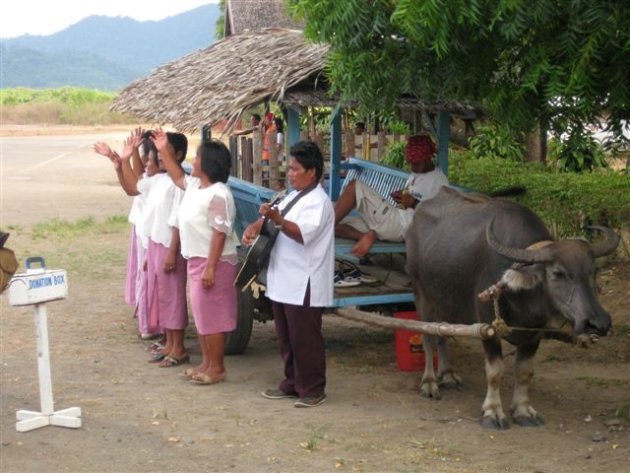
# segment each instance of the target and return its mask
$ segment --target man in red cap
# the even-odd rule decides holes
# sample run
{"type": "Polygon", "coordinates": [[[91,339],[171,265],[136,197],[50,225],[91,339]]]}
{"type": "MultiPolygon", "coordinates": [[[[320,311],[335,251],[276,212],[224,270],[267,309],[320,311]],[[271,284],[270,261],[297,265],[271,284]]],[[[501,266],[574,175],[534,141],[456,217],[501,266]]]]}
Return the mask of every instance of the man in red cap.
{"type": "Polygon", "coordinates": [[[353,181],[348,184],[335,204],[335,236],[356,240],[357,244],[353,248],[352,253],[358,257],[364,257],[376,240],[382,240],[398,242],[403,241],[405,233],[413,218],[413,209],[422,201],[434,197],[442,186],[449,184],[447,178],[441,170],[434,165],[433,158],[437,150],[431,138],[425,134],[409,137],[405,150],[405,158],[412,171],[404,190],[396,191],[391,195],[400,207],[394,207],[387,203],[381,195],[360,181],[353,181]],[[359,217],[347,216],[355,207],[360,215],[359,217]]]}

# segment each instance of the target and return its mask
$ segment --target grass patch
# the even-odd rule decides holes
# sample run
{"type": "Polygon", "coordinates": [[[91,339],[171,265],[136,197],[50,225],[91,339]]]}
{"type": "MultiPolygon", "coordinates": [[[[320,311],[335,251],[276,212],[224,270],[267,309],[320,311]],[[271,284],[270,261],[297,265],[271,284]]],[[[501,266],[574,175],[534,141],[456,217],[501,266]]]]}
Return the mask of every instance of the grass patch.
{"type": "Polygon", "coordinates": [[[72,222],[56,218],[40,223],[34,225],[32,229],[32,236],[33,240],[46,239],[62,240],[84,236],[102,234],[115,233],[128,226],[127,218],[123,216],[110,216],[103,222],[98,222],[92,217],[82,218],[72,222]]]}
{"type": "Polygon", "coordinates": [[[626,380],[616,379],[607,379],[596,377],[578,377],[577,379],[586,383],[590,387],[604,388],[615,387],[623,387],[628,385],[630,383],[626,380]]]}
{"type": "Polygon", "coordinates": [[[629,401],[623,404],[623,405],[616,409],[615,414],[616,417],[620,419],[630,420],[630,400],[627,400],[629,401]]]}
{"type": "Polygon", "coordinates": [[[301,447],[310,452],[314,451],[318,446],[320,442],[324,437],[323,428],[313,428],[311,433],[307,441],[300,443],[301,447]]]}
{"type": "Polygon", "coordinates": [[[630,325],[619,325],[615,326],[614,331],[615,335],[621,337],[630,337],[630,325]]]}
{"type": "Polygon", "coordinates": [[[2,105],[2,124],[19,124],[78,125],[87,126],[125,124],[137,123],[133,117],[109,111],[110,104],[117,94],[103,91],[71,87],[64,87],[55,89],[38,89],[22,88],[0,89],[0,105],[2,105]]]}

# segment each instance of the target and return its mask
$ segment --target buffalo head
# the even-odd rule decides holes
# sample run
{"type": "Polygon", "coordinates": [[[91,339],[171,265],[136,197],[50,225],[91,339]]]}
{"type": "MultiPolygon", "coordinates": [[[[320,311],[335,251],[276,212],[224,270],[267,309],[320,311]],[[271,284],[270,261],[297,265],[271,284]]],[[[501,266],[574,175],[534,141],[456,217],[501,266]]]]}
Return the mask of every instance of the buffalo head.
{"type": "Polygon", "coordinates": [[[611,316],[602,308],[597,299],[595,287],[595,258],[607,255],[613,252],[619,243],[619,236],[606,227],[590,227],[603,233],[606,237],[600,242],[592,244],[580,239],[572,239],[557,241],[540,242],[525,249],[510,247],[500,242],[493,229],[493,220],[486,226],[486,237],[489,244],[495,252],[516,263],[502,275],[502,282],[511,290],[516,291],[529,290],[540,287],[545,300],[541,302],[555,310],[572,323],[575,334],[604,335],[609,333],[611,326],[611,316]]]}

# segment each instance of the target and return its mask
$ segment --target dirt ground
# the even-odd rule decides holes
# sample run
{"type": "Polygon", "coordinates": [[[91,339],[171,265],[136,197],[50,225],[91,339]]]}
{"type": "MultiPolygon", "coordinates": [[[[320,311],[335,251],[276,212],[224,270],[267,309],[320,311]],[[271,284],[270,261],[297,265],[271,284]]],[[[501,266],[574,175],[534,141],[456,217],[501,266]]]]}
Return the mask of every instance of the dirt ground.
{"type": "MultiPolygon", "coordinates": [[[[627,472],[630,464],[630,263],[611,263],[600,270],[601,302],[612,314],[616,333],[587,350],[553,341],[544,342],[536,358],[536,374],[531,391],[532,403],[547,422],[540,428],[517,427],[502,432],[483,430],[478,423],[486,386],[480,342],[461,338],[451,342],[458,370],[465,383],[461,390],[446,391],[441,401],[421,399],[418,389],[421,373],[397,371],[393,331],[346,321],[332,314],[324,319],[328,369],[328,403],[314,409],[295,409],[289,400],[268,401],[260,396],[260,390],[277,385],[282,372],[272,324],[255,323],[251,343],[243,355],[227,357],[228,381],[212,386],[194,386],[178,376],[178,368],[162,369],[148,363],[147,342],[137,339],[137,327],[121,295],[129,230],[123,224],[106,233],[82,234],[69,238],[32,239],[32,212],[10,212],[2,226],[11,225],[10,245],[22,260],[29,255],[47,256],[49,267],[68,269],[69,298],[47,305],[55,408],[81,407],[83,427],[75,430],[49,426],[23,434],[15,431],[15,412],[20,409],[39,410],[35,331],[31,308],[9,307],[7,294],[0,296],[1,319],[0,464],[1,473],[52,472],[381,472],[527,472],[532,473],[627,472]]],[[[99,162],[93,171],[104,201],[92,214],[96,219],[123,214],[130,202],[115,189],[112,170],[99,162]]],[[[506,410],[511,400],[513,356],[507,358],[502,394],[506,410]]],[[[3,176],[3,214],[19,189],[10,177],[3,176]]],[[[66,192],[48,196],[58,209],[73,208],[77,197],[66,192]]],[[[192,329],[186,340],[195,362],[200,354],[192,329]]],[[[54,180],[70,170],[52,170],[44,178],[54,180]]],[[[48,219],[47,207],[41,207],[41,221],[48,219]]],[[[38,184],[31,192],[43,192],[38,184]]]]}

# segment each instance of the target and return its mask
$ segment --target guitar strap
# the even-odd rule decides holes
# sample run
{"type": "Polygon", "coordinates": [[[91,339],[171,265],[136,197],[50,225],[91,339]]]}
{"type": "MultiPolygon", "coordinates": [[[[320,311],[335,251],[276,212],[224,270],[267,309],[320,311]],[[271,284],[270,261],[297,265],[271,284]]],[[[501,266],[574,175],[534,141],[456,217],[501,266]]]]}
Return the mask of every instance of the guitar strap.
{"type": "MultiPolygon", "coordinates": [[[[277,237],[280,231],[270,219],[264,218],[260,234],[250,249],[244,262],[237,276],[234,284],[242,290],[244,292],[255,279],[261,284],[266,285],[266,271],[268,264],[271,251],[277,237]]],[[[298,201],[316,187],[319,183],[314,183],[304,189],[289,202],[286,207],[281,210],[280,214],[284,217],[298,201]]],[[[275,200],[275,205],[280,201],[275,200]]]]}
{"type": "MultiPolygon", "coordinates": [[[[280,212],[281,216],[284,217],[298,201],[316,187],[319,183],[315,182],[302,190],[299,194],[294,197],[292,201],[287,204],[280,212]]],[[[268,236],[270,239],[269,247],[272,247],[279,232],[276,228],[274,224],[271,220],[265,219],[261,232],[264,235],[268,236]]]]}
{"type": "Polygon", "coordinates": [[[303,197],[318,186],[318,182],[315,182],[304,189],[284,208],[281,210],[280,214],[284,217],[297,202],[303,197]]]}

